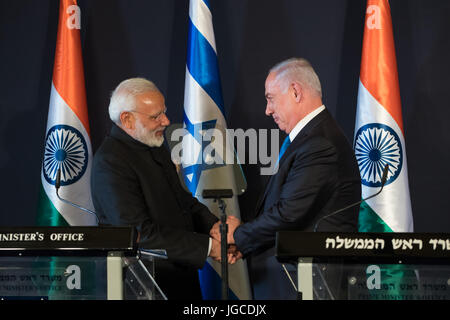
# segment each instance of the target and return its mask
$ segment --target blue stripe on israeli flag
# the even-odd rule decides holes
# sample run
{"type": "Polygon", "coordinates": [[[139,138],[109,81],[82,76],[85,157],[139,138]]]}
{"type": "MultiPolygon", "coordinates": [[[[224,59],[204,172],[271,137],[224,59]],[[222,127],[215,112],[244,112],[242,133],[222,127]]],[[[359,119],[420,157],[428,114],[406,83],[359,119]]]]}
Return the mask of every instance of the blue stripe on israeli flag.
{"type": "Polygon", "coordinates": [[[205,38],[211,46],[216,53],[216,49],[215,40],[212,21],[212,15],[209,8],[209,1],[203,1],[198,1],[190,3],[189,13],[189,17],[193,24],[197,27],[199,31],[205,38]]]}
{"type": "Polygon", "coordinates": [[[199,31],[193,23],[191,19],[189,19],[189,38],[187,58],[187,67],[191,75],[196,81],[208,94],[213,100],[222,113],[224,113],[223,103],[218,66],[217,55],[213,48],[203,35],[199,31]]]}
{"type": "Polygon", "coordinates": [[[209,0],[205,0],[201,1],[208,7],[209,10],[210,8],[209,0]]]}

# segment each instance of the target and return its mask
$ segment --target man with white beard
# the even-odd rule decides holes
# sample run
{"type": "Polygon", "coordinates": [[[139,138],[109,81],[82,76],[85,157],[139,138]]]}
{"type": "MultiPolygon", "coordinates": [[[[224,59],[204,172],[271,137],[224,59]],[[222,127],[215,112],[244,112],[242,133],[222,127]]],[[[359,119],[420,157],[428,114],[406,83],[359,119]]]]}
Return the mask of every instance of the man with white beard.
{"type": "Polygon", "coordinates": [[[168,149],[163,145],[165,128],[171,123],[167,117],[164,97],[152,82],[141,78],[134,78],[123,81],[112,93],[109,108],[109,114],[113,124],[111,131],[97,151],[94,157],[91,179],[92,198],[101,225],[126,225],[135,227],[138,232],[140,245],[145,248],[166,249],[168,256],[168,261],[157,261],[155,271],[155,279],[169,299],[201,299],[197,269],[202,268],[208,256],[220,260],[220,243],[209,236],[210,229],[218,219],[208,209],[182,187],[168,149]]]}

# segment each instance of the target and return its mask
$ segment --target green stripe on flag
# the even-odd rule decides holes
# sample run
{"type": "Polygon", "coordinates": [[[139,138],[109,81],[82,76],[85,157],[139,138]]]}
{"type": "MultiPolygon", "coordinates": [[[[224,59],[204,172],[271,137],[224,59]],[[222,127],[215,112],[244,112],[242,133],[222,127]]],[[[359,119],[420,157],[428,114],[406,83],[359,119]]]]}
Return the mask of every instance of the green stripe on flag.
{"type": "MultiPolygon", "coordinates": [[[[377,266],[380,268],[380,276],[381,280],[379,289],[368,289],[369,297],[370,300],[415,300],[420,293],[420,284],[415,273],[415,265],[387,264],[381,264],[377,266]],[[419,289],[412,290],[414,287],[419,289]]],[[[371,275],[367,274],[367,278],[371,275]]]]}
{"type": "MultiPolygon", "coordinates": [[[[40,187],[38,207],[37,222],[37,226],[69,226],[65,220],[55,207],[48,197],[41,183],[40,187]]],[[[58,257],[37,257],[33,264],[33,271],[39,273],[43,277],[47,276],[50,279],[57,275],[56,270],[56,266],[59,260],[58,257]]],[[[43,280],[38,276],[36,283],[37,287],[42,287],[47,289],[40,290],[39,295],[53,299],[57,297],[53,289],[52,282],[43,280]]]]}
{"type": "MultiPolygon", "coordinates": [[[[100,258],[74,257],[64,257],[54,256],[48,257],[44,256],[42,257],[36,257],[31,266],[36,277],[35,286],[39,289],[36,295],[46,297],[50,300],[106,299],[106,276],[104,262],[100,258]],[[67,277],[66,272],[68,265],[78,265],[81,269],[81,289],[77,290],[69,290],[66,284],[67,277]]],[[[70,227],[67,222],[50,201],[41,183],[39,199],[37,222],[38,226],[57,226],[70,227]]]]}
{"type": "MultiPolygon", "coordinates": [[[[369,295],[371,300],[403,300],[410,299],[410,291],[406,291],[403,288],[418,284],[416,276],[413,267],[409,267],[405,265],[393,264],[381,264],[379,265],[381,276],[381,289],[375,289],[369,290],[369,295]]],[[[365,201],[360,206],[358,222],[358,228],[359,232],[394,232],[365,201]]]]}
{"type": "Polygon", "coordinates": [[[70,226],[63,217],[54,206],[48,197],[41,183],[40,190],[39,201],[38,206],[37,225],[40,226],[70,226]]]}
{"type": "Polygon", "coordinates": [[[359,232],[394,232],[376,213],[365,201],[361,203],[360,208],[358,222],[358,228],[359,232]]]}

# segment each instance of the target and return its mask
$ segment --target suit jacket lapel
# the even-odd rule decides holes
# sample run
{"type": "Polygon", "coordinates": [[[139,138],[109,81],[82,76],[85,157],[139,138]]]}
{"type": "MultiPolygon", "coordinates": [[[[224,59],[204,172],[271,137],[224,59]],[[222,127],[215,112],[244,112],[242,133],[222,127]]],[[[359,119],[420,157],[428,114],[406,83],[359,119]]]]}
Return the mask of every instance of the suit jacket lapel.
{"type": "Polygon", "coordinates": [[[297,135],[294,140],[295,141],[292,141],[290,146],[286,149],[285,153],[281,159],[280,160],[279,166],[281,167],[284,162],[292,152],[294,152],[297,148],[302,142],[310,133],[316,126],[329,117],[330,117],[330,115],[327,109],[325,109],[312,119],[306,125],[297,135]]]}
{"type": "MultiPolygon", "coordinates": [[[[308,123],[297,135],[286,150],[279,162],[279,169],[285,161],[294,150],[301,144],[303,139],[308,136],[309,132],[316,126],[328,117],[331,116],[330,115],[327,109],[326,109],[321,112],[308,123]]],[[[259,199],[257,203],[256,210],[256,217],[260,214],[262,206],[271,187],[273,181],[278,172],[276,174],[272,175],[266,184],[265,189],[263,195],[259,199]]]]}
{"type": "Polygon", "coordinates": [[[267,181],[265,185],[265,187],[264,191],[259,198],[257,202],[256,209],[256,215],[258,215],[260,211],[260,209],[265,199],[268,192],[270,186],[274,178],[274,175],[272,175],[267,181]]]}

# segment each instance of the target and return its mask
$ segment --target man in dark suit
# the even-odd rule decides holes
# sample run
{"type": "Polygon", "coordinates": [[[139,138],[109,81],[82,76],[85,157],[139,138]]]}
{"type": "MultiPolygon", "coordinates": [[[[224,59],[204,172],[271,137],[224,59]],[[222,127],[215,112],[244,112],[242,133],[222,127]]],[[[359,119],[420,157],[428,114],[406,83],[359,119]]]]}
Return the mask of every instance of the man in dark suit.
{"type": "Polygon", "coordinates": [[[163,145],[164,139],[163,131],[170,123],[166,115],[166,109],[163,96],[153,83],[145,79],[135,78],[123,81],[113,92],[109,107],[110,118],[114,123],[110,133],[95,154],[91,179],[93,202],[101,224],[108,225],[129,225],[137,228],[139,235],[139,241],[142,247],[167,250],[168,261],[157,261],[155,271],[156,280],[169,299],[200,299],[201,295],[197,270],[203,266],[208,256],[220,260],[220,243],[209,236],[210,229],[217,219],[210,211],[182,188],[169,152],[163,145]]]}
{"type": "MultiPolygon", "coordinates": [[[[265,83],[265,94],[267,102],[266,115],[272,117],[282,131],[288,134],[282,148],[276,173],[271,177],[261,198],[257,205],[255,219],[243,224],[233,216],[228,218],[229,231],[228,242],[236,245],[238,251],[233,259],[250,256],[251,278],[255,299],[296,299],[296,293],[283,270],[282,265],[274,258],[276,231],[285,230],[313,231],[316,222],[325,215],[359,200],[361,195],[359,170],[353,150],[339,127],[323,104],[320,81],[307,60],[294,58],[280,63],[271,69],[265,83]]],[[[319,226],[318,231],[342,231],[357,232],[358,206],[342,213],[323,220],[319,226]]],[[[211,232],[212,236],[218,238],[218,222],[211,232]]]]}

